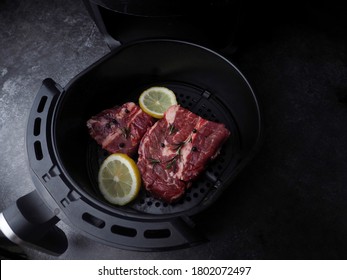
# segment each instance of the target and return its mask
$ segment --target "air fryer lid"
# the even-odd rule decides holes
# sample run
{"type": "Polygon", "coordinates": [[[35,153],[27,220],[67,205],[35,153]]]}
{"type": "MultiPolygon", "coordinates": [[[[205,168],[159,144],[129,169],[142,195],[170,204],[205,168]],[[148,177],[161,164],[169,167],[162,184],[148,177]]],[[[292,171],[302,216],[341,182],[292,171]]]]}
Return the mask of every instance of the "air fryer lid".
{"type": "Polygon", "coordinates": [[[186,15],[203,11],[216,7],[224,8],[232,5],[236,1],[214,0],[177,0],[173,1],[151,0],[89,0],[92,2],[110,10],[115,11],[121,13],[134,15],[141,16],[173,16],[186,15]]]}
{"type": "Polygon", "coordinates": [[[110,245],[143,250],[170,248],[191,244],[197,241],[196,233],[191,233],[191,223],[186,224],[187,218],[205,209],[216,200],[221,193],[230,186],[231,181],[253,155],[259,143],[261,128],[260,112],[257,101],[251,88],[246,80],[233,64],[215,52],[194,44],[168,40],[148,40],[122,46],[87,69],[70,82],[64,91],[51,80],[45,81],[37,97],[30,116],[27,141],[30,162],[37,188],[43,199],[54,209],[59,208],[59,218],[76,227],[89,236],[110,245]],[[153,198],[143,190],[134,202],[124,207],[118,207],[107,203],[98,192],[96,177],[100,163],[107,154],[89,137],[86,122],[89,118],[104,109],[130,101],[137,102],[142,90],[154,85],[166,86],[174,90],[181,105],[205,118],[225,124],[232,133],[230,138],[224,145],[220,156],[208,167],[206,172],[193,186],[183,199],[177,203],[169,205],[153,198]],[[39,126],[47,129],[38,129],[37,119],[40,119],[39,126]]]}
{"type": "Polygon", "coordinates": [[[173,1],[151,0],[84,0],[84,3],[90,15],[103,35],[111,49],[116,48],[121,44],[153,38],[160,39],[171,39],[187,41],[206,46],[213,49],[226,51],[230,52],[234,50],[233,44],[237,33],[237,28],[241,19],[242,11],[241,0],[177,0],[173,1]]]}

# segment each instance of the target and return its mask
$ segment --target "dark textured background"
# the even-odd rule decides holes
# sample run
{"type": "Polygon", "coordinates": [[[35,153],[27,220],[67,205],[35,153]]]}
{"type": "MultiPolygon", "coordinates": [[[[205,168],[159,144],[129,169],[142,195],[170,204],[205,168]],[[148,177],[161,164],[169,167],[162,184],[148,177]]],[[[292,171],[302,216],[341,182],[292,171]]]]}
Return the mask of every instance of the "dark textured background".
{"type": "MultiPolygon", "coordinates": [[[[347,22],[345,9],[331,2],[324,4],[304,2],[282,2],[273,6],[264,1],[255,5],[247,4],[236,41],[237,50],[230,58],[250,81],[262,103],[265,127],[264,142],[259,152],[252,162],[248,165],[221,199],[203,215],[197,217],[198,226],[209,238],[211,242],[189,249],[154,253],[132,252],[104,246],[81,236],[62,222],[58,224],[66,233],[69,239],[69,249],[61,257],[54,257],[30,248],[23,248],[24,252],[30,259],[347,259],[347,98],[347,22]]],[[[34,189],[27,166],[24,135],[29,110],[43,79],[50,77],[63,86],[78,73],[110,51],[80,1],[0,1],[0,211],[6,208],[19,197],[34,189]]]]}

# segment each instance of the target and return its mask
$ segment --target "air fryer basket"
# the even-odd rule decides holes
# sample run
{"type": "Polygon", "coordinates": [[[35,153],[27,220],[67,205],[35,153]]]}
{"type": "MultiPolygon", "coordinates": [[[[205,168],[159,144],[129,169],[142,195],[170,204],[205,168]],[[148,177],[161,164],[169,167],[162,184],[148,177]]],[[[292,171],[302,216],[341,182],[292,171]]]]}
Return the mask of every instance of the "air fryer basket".
{"type": "MultiPolygon", "coordinates": [[[[181,215],[182,212],[201,211],[200,207],[205,207],[206,202],[217,192],[220,193],[219,188],[223,188],[223,182],[227,180],[229,176],[233,174],[234,169],[238,162],[239,158],[239,136],[236,125],[231,114],[228,109],[209,92],[204,89],[191,85],[179,82],[167,82],[159,81],[152,84],[147,84],[134,90],[134,91],[126,95],[133,101],[137,101],[140,93],[148,87],[156,85],[168,87],[176,93],[178,102],[182,106],[209,120],[224,123],[232,133],[232,137],[226,143],[223,147],[220,154],[217,159],[209,164],[207,170],[203,173],[201,178],[193,183],[192,188],[188,189],[184,197],[175,203],[169,204],[154,198],[142,189],[138,198],[126,207],[141,213],[155,214],[160,215],[181,215]]],[[[91,184],[92,193],[102,200],[98,187],[97,178],[99,168],[102,162],[109,154],[98,146],[95,141],[91,140],[88,144],[88,149],[86,162],[91,184]]]]}
{"type": "MultiPolygon", "coordinates": [[[[143,192],[137,200],[128,207],[118,207],[119,210],[155,214],[182,214],[182,212],[200,210],[216,193],[220,194],[222,189],[227,187],[238,163],[243,157],[243,150],[248,150],[247,139],[240,122],[237,113],[244,114],[246,118],[253,121],[251,108],[246,111],[240,97],[250,98],[243,93],[250,90],[248,85],[234,67],[224,59],[216,54],[194,45],[167,41],[151,41],[131,45],[119,51],[109,59],[76,80],[66,91],[57,108],[56,125],[56,150],[63,166],[76,186],[101,201],[96,181],[99,165],[107,153],[101,150],[95,142],[88,136],[85,124],[88,118],[102,110],[129,101],[137,102],[139,96],[144,89],[154,85],[167,86],[176,93],[179,104],[210,120],[224,123],[232,132],[231,137],[223,147],[221,154],[215,161],[210,164],[203,177],[198,181],[181,201],[173,205],[168,205],[152,198],[143,192]]],[[[254,123],[248,123],[246,128],[248,133],[258,134],[258,115],[254,123]]],[[[247,102],[247,107],[256,106],[253,98],[247,102]]]]}
{"type": "Polygon", "coordinates": [[[30,164],[37,190],[41,197],[56,215],[61,219],[75,227],[85,234],[109,245],[141,250],[164,249],[190,245],[201,240],[201,236],[193,231],[189,218],[211,205],[226,188],[230,187],[233,179],[254,154],[259,144],[261,133],[261,119],[257,100],[248,82],[232,63],[220,55],[208,49],[191,43],[169,40],[146,40],[122,46],[88,68],[72,80],[64,89],[51,80],[45,80],[36,100],[29,118],[27,144],[30,164]],[[207,119],[225,124],[231,132],[231,136],[224,145],[219,156],[207,167],[206,171],[179,202],[172,204],[164,203],[152,197],[142,190],[138,198],[127,206],[120,207],[108,204],[99,193],[96,180],[100,163],[109,154],[100,148],[88,134],[86,122],[90,117],[107,108],[130,101],[137,102],[139,96],[143,90],[154,85],[166,86],[175,92],[180,105],[207,119]]]}

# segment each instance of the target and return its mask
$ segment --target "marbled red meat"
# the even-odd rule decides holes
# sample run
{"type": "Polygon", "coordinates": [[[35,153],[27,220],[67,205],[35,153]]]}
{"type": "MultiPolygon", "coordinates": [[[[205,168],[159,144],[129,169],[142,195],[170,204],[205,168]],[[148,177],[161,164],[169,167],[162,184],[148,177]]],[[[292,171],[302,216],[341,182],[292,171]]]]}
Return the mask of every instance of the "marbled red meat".
{"type": "Polygon", "coordinates": [[[182,196],[192,183],[204,170],[209,161],[215,158],[218,154],[222,145],[230,135],[230,131],[222,124],[206,120],[183,108],[178,105],[174,105],[167,110],[163,118],[156,123],[149,129],[141,140],[138,152],[139,154],[138,165],[142,178],[145,187],[153,196],[169,203],[176,201],[182,196]]]}
{"type": "Polygon", "coordinates": [[[131,101],[120,106],[105,110],[101,112],[87,121],[87,126],[91,137],[95,139],[98,144],[104,149],[111,153],[124,153],[133,156],[137,151],[140,141],[147,130],[150,127],[154,124],[154,119],[142,111],[141,108],[131,101]]]}

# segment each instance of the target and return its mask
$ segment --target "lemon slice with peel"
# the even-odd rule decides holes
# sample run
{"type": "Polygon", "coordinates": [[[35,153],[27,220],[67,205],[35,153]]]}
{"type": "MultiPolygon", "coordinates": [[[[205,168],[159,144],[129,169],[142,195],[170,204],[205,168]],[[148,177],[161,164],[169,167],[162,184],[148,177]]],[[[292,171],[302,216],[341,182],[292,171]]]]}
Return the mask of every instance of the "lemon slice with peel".
{"type": "Polygon", "coordinates": [[[139,104],[142,110],[146,113],[155,118],[159,119],[163,117],[166,110],[171,106],[177,104],[176,96],[175,96],[174,92],[169,89],[165,87],[151,87],[143,92],[140,96],[139,100],[139,104]]]}
{"type": "Polygon", "coordinates": [[[113,204],[120,205],[124,205],[128,203],[134,199],[137,195],[140,189],[141,185],[141,179],[139,170],[134,160],[125,154],[117,153],[112,154],[105,159],[100,168],[98,176],[99,187],[102,194],[107,201],[113,204]]]}

